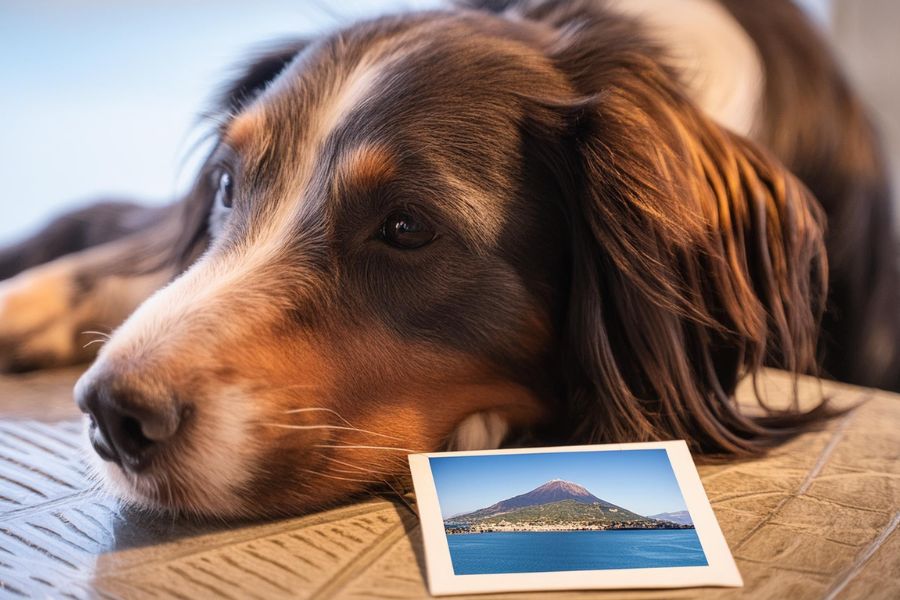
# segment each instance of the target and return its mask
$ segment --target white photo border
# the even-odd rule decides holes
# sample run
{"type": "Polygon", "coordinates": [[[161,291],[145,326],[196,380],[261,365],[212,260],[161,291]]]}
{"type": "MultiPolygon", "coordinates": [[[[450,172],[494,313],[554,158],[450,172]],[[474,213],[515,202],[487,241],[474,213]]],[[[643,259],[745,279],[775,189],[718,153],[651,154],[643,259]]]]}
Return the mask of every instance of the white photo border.
{"type": "Polygon", "coordinates": [[[425,559],[429,592],[434,596],[476,593],[558,590],[675,588],[708,586],[742,587],[742,579],[705,492],[687,445],[682,439],[674,441],[573,446],[414,454],[408,455],[424,541],[425,559]],[[475,456],[488,455],[598,452],[643,449],[665,449],[707,560],[707,566],[671,567],[461,575],[454,574],[436,488],[429,461],[433,457],[475,456]]]}

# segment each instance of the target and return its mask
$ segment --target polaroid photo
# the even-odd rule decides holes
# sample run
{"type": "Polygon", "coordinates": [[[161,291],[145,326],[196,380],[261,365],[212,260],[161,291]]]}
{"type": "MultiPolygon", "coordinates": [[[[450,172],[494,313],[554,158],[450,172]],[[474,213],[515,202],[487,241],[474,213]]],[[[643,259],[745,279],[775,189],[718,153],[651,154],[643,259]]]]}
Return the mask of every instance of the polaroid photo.
{"type": "Polygon", "coordinates": [[[419,454],[409,456],[423,534],[429,589],[432,595],[578,589],[671,588],[702,586],[742,587],[742,579],[710,505],[685,441],[419,454]]]}

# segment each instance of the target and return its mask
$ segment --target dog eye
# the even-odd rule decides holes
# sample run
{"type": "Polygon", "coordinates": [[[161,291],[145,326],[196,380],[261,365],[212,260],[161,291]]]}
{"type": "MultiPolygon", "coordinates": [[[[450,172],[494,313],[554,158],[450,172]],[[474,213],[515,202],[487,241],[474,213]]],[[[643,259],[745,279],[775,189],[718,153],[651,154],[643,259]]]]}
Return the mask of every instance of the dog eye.
{"type": "Polygon", "coordinates": [[[435,232],[423,220],[416,217],[407,212],[399,211],[389,215],[380,229],[380,238],[390,245],[400,249],[415,249],[425,246],[435,238],[435,232]]]}
{"type": "Polygon", "coordinates": [[[218,168],[211,175],[212,184],[215,189],[215,202],[226,208],[231,208],[233,203],[233,180],[231,174],[226,170],[222,168],[218,168]]]}

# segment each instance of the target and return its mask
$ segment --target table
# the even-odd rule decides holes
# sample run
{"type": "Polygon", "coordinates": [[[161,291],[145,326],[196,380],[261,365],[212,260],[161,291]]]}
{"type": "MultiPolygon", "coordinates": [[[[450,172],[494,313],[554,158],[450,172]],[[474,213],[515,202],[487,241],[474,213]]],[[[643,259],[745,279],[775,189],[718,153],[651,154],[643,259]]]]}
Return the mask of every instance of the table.
{"type": "MultiPolygon", "coordinates": [[[[360,598],[401,599],[426,597],[420,532],[414,507],[396,498],[373,497],[326,512],[280,521],[204,525],[131,511],[89,484],[80,457],[85,447],[70,390],[79,373],[77,368],[0,378],[0,597],[133,598],[360,598]]],[[[746,583],[742,590],[712,588],[656,591],[553,593],[553,598],[868,598],[900,599],[900,397],[889,393],[801,377],[800,392],[805,404],[824,391],[838,407],[856,406],[845,415],[776,449],[763,459],[700,465],[701,478],[746,583]]],[[[792,379],[779,371],[766,371],[758,382],[765,398],[774,405],[786,403],[792,379]]],[[[743,383],[737,397],[751,411],[754,403],[750,382],[743,383]]],[[[549,598],[544,594],[491,595],[491,598],[549,598]]]]}

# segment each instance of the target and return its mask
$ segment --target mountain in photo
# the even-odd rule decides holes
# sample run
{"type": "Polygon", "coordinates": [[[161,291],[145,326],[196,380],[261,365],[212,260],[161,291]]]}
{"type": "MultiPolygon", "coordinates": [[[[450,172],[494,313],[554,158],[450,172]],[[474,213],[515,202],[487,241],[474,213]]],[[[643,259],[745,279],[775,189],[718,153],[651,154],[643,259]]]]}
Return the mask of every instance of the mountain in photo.
{"type": "Polygon", "coordinates": [[[645,517],[625,508],[598,498],[582,486],[571,482],[555,479],[528,492],[499,502],[479,510],[445,519],[445,528],[448,533],[495,531],[549,531],[623,529],[665,529],[692,528],[692,524],[682,524],[672,520],[664,520],[645,517]]]}
{"type": "Polygon", "coordinates": [[[666,512],[653,515],[649,517],[654,519],[668,521],[684,525],[694,525],[688,510],[681,510],[683,511],[670,512],[666,512]]]}
{"type": "Polygon", "coordinates": [[[579,503],[586,504],[601,503],[606,504],[583,487],[573,483],[557,479],[548,482],[527,493],[504,500],[485,508],[466,514],[455,517],[454,520],[483,518],[505,513],[520,508],[569,500],[579,503]]]}

